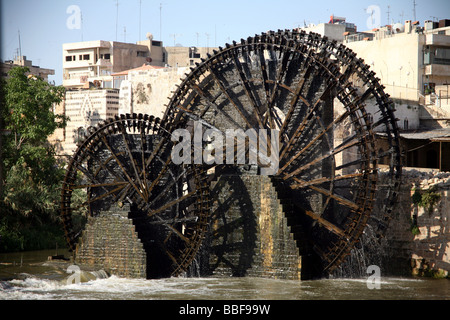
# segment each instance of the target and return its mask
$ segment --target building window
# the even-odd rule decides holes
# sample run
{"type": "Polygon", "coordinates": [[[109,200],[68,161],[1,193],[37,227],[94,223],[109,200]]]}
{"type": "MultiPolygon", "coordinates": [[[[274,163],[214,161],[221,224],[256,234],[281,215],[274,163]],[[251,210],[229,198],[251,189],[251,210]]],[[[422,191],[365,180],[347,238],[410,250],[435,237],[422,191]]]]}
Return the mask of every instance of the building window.
{"type": "Polygon", "coordinates": [[[430,83],[425,83],[424,86],[424,93],[427,94],[435,93],[435,83],[434,83],[428,82],[430,83]]]}
{"type": "Polygon", "coordinates": [[[90,60],[90,55],[89,54],[85,54],[84,56],[83,54],[83,60],[90,60]]]}
{"type": "Polygon", "coordinates": [[[143,51],[137,51],[137,57],[147,57],[147,52],[143,51]]]}
{"type": "Polygon", "coordinates": [[[103,59],[109,60],[110,58],[110,54],[108,53],[106,54],[102,54],[101,53],[100,58],[103,59]]]}
{"type": "Polygon", "coordinates": [[[66,62],[75,61],[76,59],[75,55],[71,56],[66,56],[65,58],[66,62]]]}
{"type": "Polygon", "coordinates": [[[195,47],[191,47],[189,51],[189,58],[197,58],[197,59],[201,57],[201,55],[200,54],[195,52],[196,50],[196,48],[195,47]]]}
{"type": "Polygon", "coordinates": [[[424,50],[424,55],[423,57],[425,66],[426,65],[433,64],[437,64],[450,65],[450,48],[432,47],[426,46],[424,50]]]}
{"type": "Polygon", "coordinates": [[[152,46],[162,47],[160,46],[162,46],[162,42],[160,41],[152,41],[152,46]]]}

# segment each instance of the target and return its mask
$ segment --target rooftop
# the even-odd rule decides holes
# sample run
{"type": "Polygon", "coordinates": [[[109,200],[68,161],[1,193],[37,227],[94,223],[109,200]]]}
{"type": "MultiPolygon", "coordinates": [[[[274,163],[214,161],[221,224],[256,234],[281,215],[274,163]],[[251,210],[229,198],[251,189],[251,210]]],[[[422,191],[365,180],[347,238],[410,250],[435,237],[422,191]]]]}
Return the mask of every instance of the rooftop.
{"type": "MultiPolygon", "coordinates": [[[[450,142],[450,128],[439,128],[437,129],[422,129],[407,131],[400,132],[400,136],[405,139],[412,140],[426,140],[446,142],[450,142]]],[[[387,135],[383,132],[377,132],[376,134],[380,136],[384,136],[387,135]]]]}

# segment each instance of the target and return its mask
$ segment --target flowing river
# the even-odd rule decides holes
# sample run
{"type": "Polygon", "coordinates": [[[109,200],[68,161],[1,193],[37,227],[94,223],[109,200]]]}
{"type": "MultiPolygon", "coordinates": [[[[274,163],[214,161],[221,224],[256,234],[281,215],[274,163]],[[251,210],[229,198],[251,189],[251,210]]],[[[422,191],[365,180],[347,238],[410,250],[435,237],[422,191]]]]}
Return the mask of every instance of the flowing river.
{"type": "Polygon", "coordinates": [[[446,279],[381,277],[377,287],[372,287],[367,278],[355,279],[328,279],[305,281],[281,280],[253,278],[225,278],[213,277],[207,278],[183,277],[153,280],[125,279],[112,276],[108,277],[103,271],[83,274],[80,281],[73,281],[68,278],[75,275],[67,272],[71,264],[67,261],[47,261],[48,256],[55,255],[55,250],[0,254],[0,300],[109,300],[113,299],[128,300],[264,300],[280,300],[363,299],[378,300],[389,299],[416,300],[450,300],[450,280],[446,279]]]}

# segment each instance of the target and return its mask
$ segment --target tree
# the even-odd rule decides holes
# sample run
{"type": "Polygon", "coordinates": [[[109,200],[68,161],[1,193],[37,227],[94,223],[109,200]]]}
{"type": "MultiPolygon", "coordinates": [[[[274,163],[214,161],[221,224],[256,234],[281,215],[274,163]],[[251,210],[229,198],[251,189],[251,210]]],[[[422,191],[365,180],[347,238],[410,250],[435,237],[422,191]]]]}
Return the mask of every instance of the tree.
{"type": "MultiPolygon", "coordinates": [[[[29,68],[23,67],[15,67],[10,70],[8,78],[5,82],[1,93],[4,98],[0,102],[3,133],[8,133],[2,135],[2,145],[3,189],[0,195],[0,235],[3,239],[3,246],[0,238],[0,250],[21,249],[11,243],[13,238],[21,242],[20,247],[23,249],[27,243],[27,236],[33,234],[33,242],[42,241],[36,248],[41,248],[45,239],[40,239],[36,234],[36,230],[42,230],[57,222],[57,216],[59,193],[59,185],[63,175],[63,169],[56,159],[54,149],[47,141],[48,137],[58,128],[64,127],[67,119],[63,116],[54,114],[52,110],[53,105],[61,102],[64,95],[64,86],[51,86],[41,78],[27,74],[29,68]],[[9,248],[5,248],[5,237],[9,239],[9,248]]],[[[30,240],[26,249],[30,249],[30,240]]]]}
{"type": "Polygon", "coordinates": [[[65,91],[64,87],[60,86],[51,86],[43,80],[35,76],[25,74],[30,70],[26,67],[13,67],[9,73],[9,77],[6,82],[5,91],[5,102],[6,106],[3,116],[6,130],[10,130],[14,137],[14,142],[16,149],[20,149],[23,143],[26,141],[31,144],[37,145],[44,144],[49,136],[57,129],[65,126],[65,117],[61,115],[57,115],[52,112],[53,104],[61,102],[65,91]]]}

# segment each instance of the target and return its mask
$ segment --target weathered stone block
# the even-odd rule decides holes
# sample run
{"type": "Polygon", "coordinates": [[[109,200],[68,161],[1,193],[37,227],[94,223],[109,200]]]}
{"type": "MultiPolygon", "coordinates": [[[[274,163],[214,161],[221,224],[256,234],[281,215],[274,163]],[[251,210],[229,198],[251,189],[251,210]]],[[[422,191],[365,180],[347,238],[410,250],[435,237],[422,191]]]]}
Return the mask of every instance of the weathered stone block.
{"type": "Polygon", "coordinates": [[[112,275],[130,278],[146,278],[146,253],[142,243],[139,238],[131,219],[128,218],[129,207],[124,207],[124,210],[113,209],[109,211],[103,212],[98,216],[89,218],[77,247],[75,255],[75,262],[84,268],[91,269],[102,269],[112,275]]]}
{"type": "Polygon", "coordinates": [[[202,257],[209,261],[202,270],[204,274],[238,276],[245,276],[288,279],[301,279],[301,257],[283,212],[283,208],[278,198],[277,192],[273,186],[269,177],[250,174],[236,175],[221,175],[212,185],[213,205],[211,231],[205,242],[202,257]]]}

